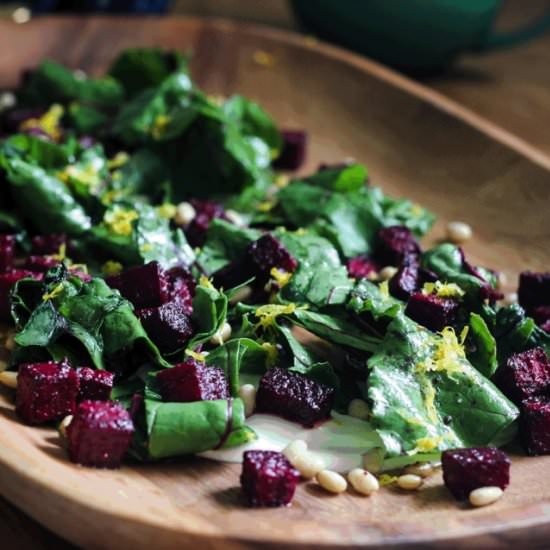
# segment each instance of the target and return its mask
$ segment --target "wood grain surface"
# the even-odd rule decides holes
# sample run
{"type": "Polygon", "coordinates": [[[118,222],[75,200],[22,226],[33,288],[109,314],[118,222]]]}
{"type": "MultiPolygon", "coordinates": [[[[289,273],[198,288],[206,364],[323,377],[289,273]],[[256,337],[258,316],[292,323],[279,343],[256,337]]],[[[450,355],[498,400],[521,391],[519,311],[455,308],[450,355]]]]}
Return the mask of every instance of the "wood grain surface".
{"type": "MultiPolygon", "coordinates": [[[[512,282],[521,268],[542,269],[549,264],[550,217],[546,214],[550,193],[550,159],[515,137],[456,104],[373,63],[331,47],[314,44],[302,37],[214,20],[101,19],[40,20],[21,27],[0,21],[0,86],[15,84],[20,70],[46,56],[100,74],[121,48],[138,45],[159,45],[194,50],[193,71],[200,84],[215,94],[244,93],[263,103],[284,127],[308,128],[312,140],[307,169],[350,156],[368,164],[373,182],[392,194],[409,196],[442,215],[434,239],[447,219],[461,219],[471,223],[477,233],[466,251],[474,260],[506,272],[512,282]],[[260,49],[272,54],[275,63],[267,67],[254,62],[254,53],[260,49]]],[[[416,494],[404,494],[388,489],[368,500],[352,494],[330,498],[306,483],[299,490],[294,504],[290,509],[250,510],[243,507],[238,488],[238,467],[189,459],[160,465],[127,467],[117,472],[97,471],[69,465],[54,430],[24,427],[15,420],[9,394],[3,393],[0,402],[0,492],[33,517],[76,544],[92,548],[167,547],[199,545],[206,548],[375,546],[383,543],[396,545],[511,546],[527,539],[531,547],[544,545],[550,533],[550,489],[543,482],[550,474],[550,458],[514,458],[511,486],[502,500],[488,509],[470,510],[457,505],[443,489],[437,476],[416,494]]]]}

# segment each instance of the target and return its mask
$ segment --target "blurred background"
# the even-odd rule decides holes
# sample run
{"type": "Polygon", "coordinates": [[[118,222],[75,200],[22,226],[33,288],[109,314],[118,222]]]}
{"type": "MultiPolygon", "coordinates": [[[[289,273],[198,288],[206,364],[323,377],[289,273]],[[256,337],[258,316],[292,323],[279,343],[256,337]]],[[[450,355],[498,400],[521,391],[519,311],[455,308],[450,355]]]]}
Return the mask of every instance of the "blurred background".
{"type": "Polygon", "coordinates": [[[102,14],[179,15],[227,17],[305,33],[343,46],[382,62],[434,88],[515,134],[519,138],[550,155],[550,43],[550,0],[236,0],[39,0],[24,2],[0,0],[0,17],[9,18],[20,24],[27,24],[32,18],[50,14],[102,14]]]}

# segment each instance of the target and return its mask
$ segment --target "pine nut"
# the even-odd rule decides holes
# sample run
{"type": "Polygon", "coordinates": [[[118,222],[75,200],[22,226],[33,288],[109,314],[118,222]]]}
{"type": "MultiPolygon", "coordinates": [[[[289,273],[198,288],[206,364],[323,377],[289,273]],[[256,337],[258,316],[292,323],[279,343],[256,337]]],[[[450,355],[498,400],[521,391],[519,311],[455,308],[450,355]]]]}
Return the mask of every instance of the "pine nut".
{"type": "Polygon", "coordinates": [[[480,507],[489,505],[495,502],[501,498],[503,494],[503,490],[499,487],[493,486],[483,487],[473,490],[469,495],[469,500],[472,506],[476,507],[480,507]]]}
{"type": "Polygon", "coordinates": [[[324,469],[324,463],[319,457],[307,449],[307,444],[302,440],[294,440],[283,449],[283,453],[295,468],[299,471],[301,476],[305,479],[311,479],[324,469]]]}
{"type": "Polygon", "coordinates": [[[434,473],[432,465],[429,463],[418,463],[420,464],[415,464],[405,467],[405,473],[415,475],[424,478],[428,477],[434,473]]]}
{"type": "Polygon", "coordinates": [[[221,345],[225,342],[231,337],[232,329],[230,323],[224,322],[222,326],[210,339],[210,343],[214,345],[221,345]]]}
{"type": "Polygon", "coordinates": [[[362,399],[357,398],[351,400],[348,406],[348,415],[362,420],[368,420],[370,416],[371,412],[367,402],[362,399]]]}
{"type": "Polygon", "coordinates": [[[245,384],[240,387],[239,392],[239,396],[243,402],[245,410],[245,416],[248,417],[253,414],[255,408],[256,398],[256,389],[254,385],[250,384],[245,384]]]}
{"type": "Polygon", "coordinates": [[[15,348],[15,342],[14,337],[15,339],[15,334],[13,331],[9,331],[7,335],[4,344],[4,348],[5,346],[6,350],[11,351],[15,348]]]}
{"type": "Polygon", "coordinates": [[[396,267],[392,266],[386,266],[379,271],[378,277],[380,281],[385,281],[390,279],[396,274],[398,270],[396,267]]]}
{"type": "Polygon", "coordinates": [[[0,112],[7,109],[11,108],[15,106],[17,102],[16,96],[11,92],[8,91],[0,93],[0,112]]]}
{"type": "Polygon", "coordinates": [[[5,371],[8,367],[9,366],[7,362],[6,361],[0,360],[0,372],[1,372],[5,371]]]}
{"type": "Polygon", "coordinates": [[[67,429],[69,425],[72,421],[73,419],[73,415],[68,415],[63,418],[58,427],[58,432],[62,441],[66,443],[67,437],[67,429]]]}
{"type": "Polygon", "coordinates": [[[368,496],[379,490],[379,483],[376,477],[369,472],[361,468],[356,468],[349,471],[347,478],[349,482],[358,493],[368,496]]]}
{"type": "Polygon", "coordinates": [[[252,293],[252,286],[246,285],[237,290],[234,295],[230,298],[229,303],[232,305],[242,302],[246,301],[250,297],[252,293]]]}
{"type": "Polygon", "coordinates": [[[507,275],[503,272],[498,272],[497,277],[497,289],[501,290],[507,285],[508,279],[507,275]]]}
{"type": "Polygon", "coordinates": [[[317,481],[322,488],[329,492],[337,494],[344,492],[347,488],[347,482],[344,477],[336,472],[329,470],[322,470],[315,476],[317,481]]]}
{"type": "Polygon", "coordinates": [[[13,371],[5,371],[0,373],[0,384],[13,389],[17,389],[17,379],[18,373],[13,371]]]}
{"type": "Polygon", "coordinates": [[[517,293],[513,292],[506,294],[505,295],[502,301],[503,306],[504,305],[511,305],[518,302],[518,297],[517,293]]]}
{"type": "Polygon", "coordinates": [[[229,209],[225,211],[225,217],[233,224],[241,227],[246,225],[242,216],[240,213],[232,209],[229,209]]]}
{"type": "Polygon", "coordinates": [[[185,226],[192,222],[196,215],[196,211],[194,207],[188,202],[182,202],[177,205],[174,220],[177,225],[185,226]]]}
{"type": "Polygon", "coordinates": [[[471,239],[473,235],[472,228],[467,224],[463,222],[458,221],[454,221],[447,224],[447,239],[453,243],[457,244],[461,244],[471,239]]]}
{"type": "Polygon", "coordinates": [[[417,489],[421,486],[422,482],[422,478],[420,476],[411,474],[406,474],[398,477],[397,480],[397,485],[402,489],[411,491],[417,489]]]}

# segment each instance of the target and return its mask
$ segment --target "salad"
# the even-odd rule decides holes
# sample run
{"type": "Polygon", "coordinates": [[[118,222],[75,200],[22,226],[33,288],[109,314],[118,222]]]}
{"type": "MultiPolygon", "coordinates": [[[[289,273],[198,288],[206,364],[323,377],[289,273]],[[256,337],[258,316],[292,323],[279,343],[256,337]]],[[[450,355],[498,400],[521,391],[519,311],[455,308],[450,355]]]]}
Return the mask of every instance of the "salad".
{"type": "Polygon", "coordinates": [[[152,461],[199,453],[222,460],[243,460],[242,486],[251,505],[288,504],[301,474],[336,492],[346,489],[346,480],[335,471],[351,470],[348,479],[358,493],[371,494],[383,480],[410,490],[443,454],[444,479],[455,496],[485,502],[491,495],[472,496],[476,490],[502,490],[508,485],[510,460],[498,447],[520,440],[528,454],[550,453],[550,274],[524,272],[520,278],[519,303],[503,303],[496,272],[472,264],[456,241],[468,228],[454,226],[454,238],[426,250],[418,243],[434,223],[434,216],[415,202],[388,197],[370,182],[367,167],[355,162],[320,166],[315,174],[291,176],[304,160],[307,138],[304,131],[281,131],[259,104],[242,96],[210,97],[191,80],[187,58],[176,52],[136,48],[120,54],[104,77],[93,78],[48,60],[27,72],[0,114],[0,319],[9,326],[1,381],[16,389],[16,412],[28,424],[60,422],[71,461],[94,467],[119,467],[122,460],[152,461]],[[409,473],[398,478],[385,474],[409,466],[409,473]]]}

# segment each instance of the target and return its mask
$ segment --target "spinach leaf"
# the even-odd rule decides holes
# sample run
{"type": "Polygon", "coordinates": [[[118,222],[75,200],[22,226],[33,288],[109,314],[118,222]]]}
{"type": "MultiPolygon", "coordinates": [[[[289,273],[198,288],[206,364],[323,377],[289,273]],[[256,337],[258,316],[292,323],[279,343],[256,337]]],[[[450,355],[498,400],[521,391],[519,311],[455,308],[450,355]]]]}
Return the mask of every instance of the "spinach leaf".
{"type": "Polygon", "coordinates": [[[288,250],[298,260],[299,265],[288,283],[279,294],[283,300],[302,303],[309,303],[319,307],[329,305],[336,305],[345,303],[353,285],[347,274],[347,269],[341,263],[337,251],[327,240],[312,233],[301,234],[288,232],[282,232],[277,235],[288,250]]]}
{"type": "Polygon", "coordinates": [[[472,312],[469,321],[469,330],[466,341],[467,357],[473,366],[487,378],[491,378],[498,366],[497,357],[497,346],[495,340],[482,316],[472,312]]]}
{"type": "Polygon", "coordinates": [[[183,403],[165,403],[146,398],[145,402],[148,444],[148,451],[150,458],[155,459],[193,454],[221,447],[236,446],[250,440],[250,430],[245,427],[244,405],[240,399],[218,400],[183,403]]]}
{"type": "Polygon", "coordinates": [[[134,48],[123,51],[115,60],[107,72],[123,86],[127,97],[131,98],[148,88],[157,87],[174,72],[187,72],[188,59],[177,51],[169,51],[158,48],[134,48]]]}
{"type": "Polygon", "coordinates": [[[366,279],[361,279],[352,290],[347,307],[356,314],[369,313],[376,320],[382,319],[391,320],[404,310],[403,303],[381,290],[380,286],[366,279]]]}
{"type": "Polygon", "coordinates": [[[363,164],[352,164],[334,167],[323,168],[313,175],[303,179],[303,181],[311,185],[334,191],[349,192],[358,191],[364,187],[368,178],[368,173],[367,169],[363,164]]]}
{"type": "Polygon", "coordinates": [[[123,100],[124,92],[120,84],[111,77],[106,77],[97,79],[89,78],[82,78],[69,69],[52,61],[44,61],[39,67],[31,72],[30,76],[19,93],[20,98],[23,103],[31,105],[48,105],[55,102],[67,103],[73,100],[78,100],[92,104],[110,107],[119,106],[123,100]]]}
{"type": "Polygon", "coordinates": [[[15,134],[2,142],[0,149],[0,165],[6,167],[6,159],[11,158],[18,158],[39,166],[47,170],[55,169],[65,166],[71,160],[73,151],[69,147],[56,144],[49,141],[25,134],[15,134]]]}
{"type": "Polygon", "coordinates": [[[468,363],[455,337],[436,335],[421,327],[403,315],[399,315],[390,324],[381,346],[369,360],[368,395],[372,408],[372,422],[382,438],[388,454],[394,456],[406,453],[430,452],[455,447],[485,446],[502,437],[502,433],[514,423],[519,413],[515,406],[501,394],[495,386],[468,363]]]}
{"type": "Polygon", "coordinates": [[[221,328],[227,317],[228,300],[226,295],[222,291],[218,290],[206,281],[202,281],[196,288],[195,295],[193,299],[193,313],[192,317],[197,330],[195,334],[188,344],[188,349],[193,349],[199,345],[208,341],[221,328]]]}
{"type": "Polygon", "coordinates": [[[206,241],[197,257],[197,261],[206,274],[210,275],[233,261],[240,259],[244,255],[249,244],[258,239],[261,235],[261,231],[251,228],[241,227],[220,219],[214,219],[210,224],[208,228],[206,241]]]}

